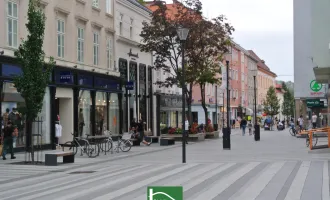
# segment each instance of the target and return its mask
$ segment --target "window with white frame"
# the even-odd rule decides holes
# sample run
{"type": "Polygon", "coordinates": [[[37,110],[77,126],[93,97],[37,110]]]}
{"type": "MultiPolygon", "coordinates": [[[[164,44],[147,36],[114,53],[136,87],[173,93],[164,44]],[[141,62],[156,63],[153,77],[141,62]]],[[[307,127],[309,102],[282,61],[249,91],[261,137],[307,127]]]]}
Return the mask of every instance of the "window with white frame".
{"type": "Polygon", "coordinates": [[[112,14],[112,0],[106,0],[106,12],[110,14],[112,14]]]}
{"type": "Polygon", "coordinates": [[[78,62],[84,62],[84,29],[78,27],[77,30],[78,37],[77,38],[77,58],[78,62]]]}
{"type": "Polygon", "coordinates": [[[94,65],[98,65],[99,63],[99,34],[95,32],[93,34],[93,63],[94,65]]]}
{"type": "Polygon", "coordinates": [[[123,27],[122,28],[123,24],[123,14],[120,14],[119,28],[119,34],[122,35],[123,33],[123,29],[122,31],[123,27]]]}
{"type": "Polygon", "coordinates": [[[99,8],[99,0],[93,0],[92,6],[98,8],[99,8]]]}
{"type": "Polygon", "coordinates": [[[130,38],[133,39],[133,23],[134,21],[131,17],[130,22],[130,38]]]}
{"type": "Polygon", "coordinates": [[[65,38],[65,24],[64,20],[58,19],[57,22],[57,56],[63,58],[64,58],[64,54],[65,38]]]}
{"type": "Polygon", "coordinates": [[[108,69],[111,69],[112,67],[112,42],[111,38],[107,38],[106,45],[106,49],[107,61],[107,65],[108,69]]]}
{"type": "Polygon", "coordinates": [[[8,46],[15,48],[19,47],[18,46],[18,7],[17,3],[9,1],[7,3],[7,42],[8,46]]]}

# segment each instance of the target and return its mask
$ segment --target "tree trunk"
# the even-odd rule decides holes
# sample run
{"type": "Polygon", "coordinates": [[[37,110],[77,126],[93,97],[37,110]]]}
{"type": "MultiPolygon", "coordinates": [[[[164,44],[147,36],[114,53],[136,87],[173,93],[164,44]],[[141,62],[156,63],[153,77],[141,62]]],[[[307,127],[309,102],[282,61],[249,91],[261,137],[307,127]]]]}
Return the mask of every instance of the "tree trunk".
{"type": "Polygon", "coordinates": [[[192,101],[192,89],[193,85],[191,82],[189,85],[189,91],[185,92],[187,93],[187,101],[188,113],[188,117],[189,123],[191,126],[193,122],[192,115],[192,107],[191,109],[192,101]]]}
{"type": "Polygon", "coordinates": [[[202,106],[204,111],[205,117],[205,124],[207,127],[208,123],[208,110],[206,106],[205,97],[205,84],[201,84],[200,86],[201,92],[202,102],[202,106]]]}
{"type": "Polygon", "coordinates": [[[32,126],[32,121],[30,120],[26,120],[26,152],[30,153],[31,155],[31,160],[33,164],[34,162],[34,154],[33,143],[32,126]]]}

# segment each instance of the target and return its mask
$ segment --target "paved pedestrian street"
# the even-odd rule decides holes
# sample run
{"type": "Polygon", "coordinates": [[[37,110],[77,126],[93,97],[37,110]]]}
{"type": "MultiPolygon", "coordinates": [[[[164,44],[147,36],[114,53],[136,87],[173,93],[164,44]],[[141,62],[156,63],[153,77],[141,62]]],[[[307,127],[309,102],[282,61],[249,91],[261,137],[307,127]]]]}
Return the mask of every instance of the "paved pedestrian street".
{"type": "MultiPolygon", "coordinates": [[[[0,162],[0,200],[48,200],[52,199],[61,200],[147,200],[147,186],[183,186],[185,200],[271,200],[329,200],[329,162],[330,150],[310,152],[304,145],[304,139],[298,139],[289,135],[287,131],[262,132],[261,142],[255,142],[251,136],[242,136],[236,133],[232,137],[232,150],[228,151],[222,150],[222,140],[220,139],[188,144],[187,149],[187,164],[181,164],[181,149],[180,145],[160,151],[141,153],[146,147],[141,147],[140,153],[120,159],[111,159],[103,161],[99,157],[93,165],[91,159],[76,159],[80,161],[72,165],[60,165],[56,167],[16,165],[0,162]]],[[[155,149],[160,147],[150,147],[155,149]]]]}

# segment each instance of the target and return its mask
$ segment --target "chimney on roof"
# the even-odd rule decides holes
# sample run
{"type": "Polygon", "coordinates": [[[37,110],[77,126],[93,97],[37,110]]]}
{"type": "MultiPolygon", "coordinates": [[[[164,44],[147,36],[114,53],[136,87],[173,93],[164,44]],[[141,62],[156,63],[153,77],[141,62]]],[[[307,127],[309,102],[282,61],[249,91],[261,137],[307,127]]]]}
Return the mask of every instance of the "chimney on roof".
{"type": "Polygon", "coordinates": [[[263,60],[260,61],[264,64],[265,64],[265,61],[263,60]]]}

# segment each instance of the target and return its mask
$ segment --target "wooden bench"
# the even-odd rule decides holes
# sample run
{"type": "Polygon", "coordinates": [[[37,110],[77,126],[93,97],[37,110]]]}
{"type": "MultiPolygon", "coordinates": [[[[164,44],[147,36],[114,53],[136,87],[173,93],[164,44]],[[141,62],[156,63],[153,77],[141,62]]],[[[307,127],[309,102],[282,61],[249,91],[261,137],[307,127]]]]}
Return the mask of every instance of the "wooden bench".
{"type": "Polygon", "coordinates": [[[156,143],[160,142],[159,141],[159,137],[157,136],[146,136],[146,138],[145,138],[147,142],[156,143]]]}
{"type": "Polygon", "coordinates": [[[164,146],[173,145],[175,144],[175,139],[173,138],[160,138],[160,146],[164,146]]]}
{"type": "Polygon", "coordinates": [[[45,165],[48,166],[56,166],[58,165],[57,160],[58,157],[63,157],[63,163],[74,163],[74,154],[73,152],[57,151],[52,151],[54,152],[49,152],[45,154],[45,165]]]}

